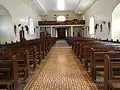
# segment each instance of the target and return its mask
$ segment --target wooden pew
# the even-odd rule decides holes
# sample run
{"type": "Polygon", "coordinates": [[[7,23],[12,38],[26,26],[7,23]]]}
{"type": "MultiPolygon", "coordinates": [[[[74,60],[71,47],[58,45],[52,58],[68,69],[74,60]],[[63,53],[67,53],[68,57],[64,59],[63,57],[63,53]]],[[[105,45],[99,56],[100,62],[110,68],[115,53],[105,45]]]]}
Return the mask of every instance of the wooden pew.
{"type": "Polygon", "coordinates": [[[98,46],[93,44],[93,46],[84,46],[83,49],[84,47],[84,52],[82,51],[84,54],[84,66],[87,71],[88,71],[89,67],[89,64],[91,61],[90,62],[91,58],[91,48],[94,49],[104,49],[106,47],[102,46],[98,46]]]}
{"type": "Polygon", "coordinates": [[[28,47],[33,46],[40,45],[41,43],[41,45],[42,49],[41,47],[42,52],[41,50],[42,56],[41,54],[42,58],[46,57],[44,56],[47,55],[47,54],[50,50],[53,45],[55,44],[56,38],[52,37],[54,38],[49,37],[45,37],[45,39],[44,40],[38,39],[26,41],[17,43],[7,44],[3,46],[7,47],[5,46],[9,47],[13,46],[11,47],[19,47],[30,46],[28,47]]]}
{"type": "Polygon", "coordinates": [[[39,65],[42,57],[42,55],[44,52],[45,50],[46,54],[47,54],[51,48],[55,43],[56,39],[55,41],[55,38],[50,39],[52,38],[47,39],[49,38],[47,38],[45,43],[43,43],[39,40],[41,39],[33,40],[31,40],[23,42],[20,42],[8,44],[8,43],[4,45],[0,45],[0,55],[12,55],[16,54],[16,59],[18,66],[18,70],[17,72],[19,77],[23,77],[25,81],[27,79],[30,73],[30,62],[33,61],[34,69],[36,68],[36,61],[37,63],[36,59],[39,59],[38,61],[39,63],[39,65]],[[22,71],[22,75],[21,73],[22,71]],[[45,44],[47,45],[44,45],[45,44]],[[29,60],[30,59],[32,60],[29,60]]]}
{"type": "Polygon", "coordinates": [[[84,59],[84,46],[105,46],[103,47],[108,48],[109,45],[110,49],[113,45],[115,47],[116,46],[120,46],[120,44],[118,43],[114,43],[102,41],[88,40],[89,41],[85,40],[80,41],[82,42],[78,41],[80,42],[76,42],[75,51],[74,51],[76,56],[79,58],[80,58],[81,61],[83,57],[84,59]]]}
{"type": "Polygon", "coordinates": [[[38,59],[38,63],[40,63],[41,58],[39,54],[40,54],[40,49],[39,46],[41,45],[39,43],[38,41],[37,42],[36,41],[35,42],[32,41],[32,42],[30,41],[30,42],[24,42],[24,43],[20,43],[15,45],[8,46],[7,48],[15,48],[16,50],[17,48],[25,48],[26,49],[27,48],[28,49],[29,59],[30,59],[31,64],[33,64],[33,67],[35,69],[36,68],[37,60],[38,59]],[[35,44],[33,45],[33,43],[35,44]],[[36,45],[35,47],[34,45],[36,45]],[[38,48],[36,49],[36,48],[38,48]],[[37,47],[36,46],[37,46],[37,47]],[[38,53],[38,54],[37,54],[38,53]],[[39,56],[38,56],[39,55],[39,56]]]}
{"type": "Polygon", "coordinates": [[[73,41],[73,38],[75,37],[68,37],[67,36],[66,41],[68,44],[68,45],[72,45],[73,41]]]}
{"type": "Polygon", "coordinates": [[[91,55],[92,53],[91,58],[91,73],[92,79],[100,88],[104,88],[104,84],[101,83],[101,86],[99,82],[98,84],[96,81],[96,76],[102,76],[103,78],[104,74],[104,70],[105,66],[104,61],[105,63],[104,58],[105,55],[113,56],[111,55],[115,56],[119,56],[117,55],[120,54],[120,52],[116,52],[112,51],[114,52],[92,52],[91,55]]]}
{"type": "Polygon", "coordinates": [[[84,40],[80,41],[76,42],[76,44],[74,50],[75,54],[79,59],[80,57],[80,61],[81,60],[84,53],[83,54],[84,49],[82,48],[84,45],[93,44],[95,42],[92,40],[84,40]]]}
{"type": "Polygon", "coordinates": [[[16,90],[18,84],[17,71],[17,67],[16,56],[15,55],[11,56],[7,55],[2,56],[4,55],[1,56],[0,54],[0,89],[15,90],[16,90]]]}
{"type": "Polygon", "coordinates": [[[19,77],[23,77],[25,82],[26,79],[27,81],[27,79],[30,74],[30,65],[29,54],[28,49],[22,48],[16,48],[18,49],[14,48],[9,48],[9,50],[5,53],[8,53],[10,55],[16,55],[16,59],[18,66],[18,75],[19,77]]]}
{"type": "Polygon", "coordinates": [[[42,59],[41,48],[41,44],[37,44],[39,45],[36,45],[36,57],[38,61],[39,66],[40,64],[42,59]]]}
{"type": "Polygon", "coordinates": [[[119,73],[120,65],[120,51],[119,53],[115,53],[115,55],[105,55],[104,60],[105,61],[104,66],[105,66],[104,73],[104,90],[119,90],[120,88],[120,71],[119,73]]]}
{"type": "Polygon", "coordinates": [[[4,56],[5,55],[16,55],[16,59],[18,66],[18,75],[21,79],[22,76],[24,80],[28,80],[27,79],[30,74],[30,70],[29,66],[30,68],[29,61],[30,63],[28,56],[28,49],[22,48],[5,48],[7,49],[3,49],[5,50],[0,54],[4,56]]]}
{"type": "MultiPolygon", "coordinates": [[[[32,47],[28,48],[28,58],[30,62],[30,65],[33,65],[33,70],[35,70],[37,65],[37,53],[36,46],[33,47],[31,48],[32,47]]],[[[38,60],[38,62],[39,62],[39,61],[38,60]]]]}

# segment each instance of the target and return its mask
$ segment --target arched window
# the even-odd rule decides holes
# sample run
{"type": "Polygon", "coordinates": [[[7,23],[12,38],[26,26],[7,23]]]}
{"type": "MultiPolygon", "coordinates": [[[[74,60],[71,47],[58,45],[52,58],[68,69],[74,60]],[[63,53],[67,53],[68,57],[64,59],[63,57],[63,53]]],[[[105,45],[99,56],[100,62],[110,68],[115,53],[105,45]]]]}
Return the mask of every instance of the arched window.
{"type": "Polygon", "coordinates": [[[57,22],[59,22],[66,21],[66,17],[64,16],[58,16],[57,18],[57,22]]]}
{"type": "Polygon", "coordinates": [[[34,25],[33,21],[31,17],[28,18],[29,31],[29,35],[34,35],[34,25]]]}
{"type": "Polygon", "coordinates": [[[93,35],[95,32],[95,27],[94,29],[95,24],[95,20],[94,16],[92,16],[89,21],[89,34],[93,35]]]}
{"type": "Polygon", "coordinates": [[[113,11],[112,16],[112,26],[111,35],[113,40],[120,39],[120,4],[118,4],[113,11]]]}

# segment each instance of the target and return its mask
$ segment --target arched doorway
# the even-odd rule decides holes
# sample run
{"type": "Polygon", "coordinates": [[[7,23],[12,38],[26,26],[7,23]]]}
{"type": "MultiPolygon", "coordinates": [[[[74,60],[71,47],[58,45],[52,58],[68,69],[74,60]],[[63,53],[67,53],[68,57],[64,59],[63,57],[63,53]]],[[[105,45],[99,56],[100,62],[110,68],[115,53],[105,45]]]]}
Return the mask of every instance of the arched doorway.
{"type": "Polygon", "coordinates": [[[118,4],[113,11],[112,16],[112,25],[111,36],[113,40],[120,39],[120,4],[118,4]]]}
{"type": "Polygon", "coordinates": [[[6,8],[4,6],[0,5],[0,43],[11,42],[11,37],[13,33],[12,28],[13,30],[12,25],[13,27],[12,22],[12,18],[10,14],[6,8]]]}

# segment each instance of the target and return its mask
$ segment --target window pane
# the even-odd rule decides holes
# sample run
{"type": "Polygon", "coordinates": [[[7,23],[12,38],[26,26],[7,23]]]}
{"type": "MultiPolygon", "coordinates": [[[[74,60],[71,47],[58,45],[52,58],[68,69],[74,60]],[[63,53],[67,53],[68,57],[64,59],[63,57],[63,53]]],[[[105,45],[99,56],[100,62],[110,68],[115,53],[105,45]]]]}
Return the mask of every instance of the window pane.
{"type": "Polygon", "coordinates": [[[64,16],[58,16],[57,19],[58,23],[60,21],[66,21],[66,17],[64,16]]]}
{"type": "Polygon", "coordinates": [[[31,17],[30,16],[28,21],[29,23],[29,35],[34,35],[34,26],[33,21],[31,17]]]}
{"type": "Polygon", "coordinates": [[[95,24],[95,20],[93,16],[92,16],[89,21],[89,28],[90,26],[89,34],[94,34],[95,30],[94,26],[95,24]]]}

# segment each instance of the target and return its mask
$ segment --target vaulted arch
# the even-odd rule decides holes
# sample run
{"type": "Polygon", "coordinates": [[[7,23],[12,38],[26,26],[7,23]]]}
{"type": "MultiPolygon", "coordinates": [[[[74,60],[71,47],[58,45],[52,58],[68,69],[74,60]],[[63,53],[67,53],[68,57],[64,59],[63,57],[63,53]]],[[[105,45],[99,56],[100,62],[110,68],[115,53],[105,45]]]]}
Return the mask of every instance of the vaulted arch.
{"type": "Polygon", "coordinates": [[[9,38],[9,42],[11,38],[7,35],[11,35],[13,31],[10,30],[14,29],[11,27],[13,27],[12,22],[12,17],[9,12],[4,6],[0,5],[0,40],[1,38],[0,43],[4,43],[4,42],[8,41],[9,38]]]}
{"type": "Polygon", "coordinates": [[[115,8],[113,11],[112,16],[112,26],[111,35],[112,39],[117,40],[115,39],[120,39],[120,2],[115,8]]]}
{"type": "Polygon", "coordinates": [[[12,17],[10,13],[7,8],[6,8],[2,5],[0,5],[0,15],[3,14],[1,15],[5,14],[4,15],[6,14],[10,16],[11,17],[12,17]]]}

